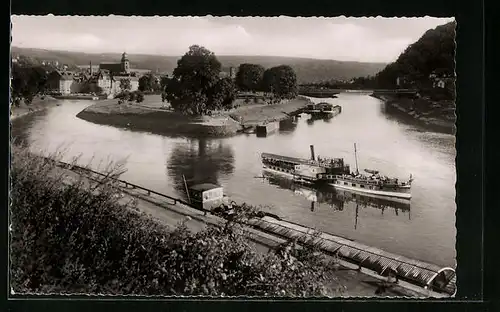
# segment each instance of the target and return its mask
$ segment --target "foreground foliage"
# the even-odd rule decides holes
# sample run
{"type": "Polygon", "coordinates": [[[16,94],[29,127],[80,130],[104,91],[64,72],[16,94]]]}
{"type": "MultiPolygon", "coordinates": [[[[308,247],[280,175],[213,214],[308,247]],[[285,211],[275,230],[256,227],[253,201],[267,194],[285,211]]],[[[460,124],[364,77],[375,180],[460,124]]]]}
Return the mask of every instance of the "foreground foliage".
{"type": "MultiPolygon", "coordinates": [[[[192,234],[184,224],[170,232],[161,224],[123,202],[112,182],[107,179],[91,184],[81,178],[65,184],[68,173],[54,167],[52,163],[35,157],[26,151],[13,148],[11,202],[11,287],[16,292],[39,292],[163,295],[257,295],[304,296],[333,294],[331,285],[332,277],[322,257],[317,255],[317,246],[313,245],[298,249],[292,242],[266,254],[258,253],[250,246],[241,229],[233,223],[192,234]]],[[[116,174],[120,167],[110,167],[108,174],[116,174]]]]}

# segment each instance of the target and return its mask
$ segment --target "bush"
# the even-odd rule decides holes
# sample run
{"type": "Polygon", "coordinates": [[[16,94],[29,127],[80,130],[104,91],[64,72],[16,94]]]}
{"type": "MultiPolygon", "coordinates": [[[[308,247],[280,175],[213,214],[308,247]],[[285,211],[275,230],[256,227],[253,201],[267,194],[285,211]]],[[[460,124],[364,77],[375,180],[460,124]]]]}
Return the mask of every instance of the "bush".
{"type": "MultiPolygon", "coordinates": [[[[259,254],[250,246],[237,222],[228,223],[225,227],[212,227],[197,233],[191,233],[183,223],[172,231],[146,215],[138,213],[134,206],[124,204],[116,185],[107,178],[92,184],[76,174],[73,182],[67,183],[68,172],[54,166],[52,162],[34,156],[27,151],[14,147],[12,161],[11,216],[12,220],[11,243],[11,287],[18,293],[32,292],[39,293],[53,292],[128,295],[210,295],[214,296],[259,295],[304,296],[332,294],[325,287],[331,277],[321,257],[317,256],[313,246],[303,249],[297,248],[291,243],[267,254],[259,254]]],[[[110,175],[117,175],[121,168],[118,164],[105,171],[110,175]]],[[[251,208],[241,210],[238,220],[254,212],[251,208]]]]}
{"type": "Polygon", "coordinates": [[[138,91],[136,95],[136,102],[139,103],[143,102],[144,100],[144,93],[139,91],[138,91]]]}

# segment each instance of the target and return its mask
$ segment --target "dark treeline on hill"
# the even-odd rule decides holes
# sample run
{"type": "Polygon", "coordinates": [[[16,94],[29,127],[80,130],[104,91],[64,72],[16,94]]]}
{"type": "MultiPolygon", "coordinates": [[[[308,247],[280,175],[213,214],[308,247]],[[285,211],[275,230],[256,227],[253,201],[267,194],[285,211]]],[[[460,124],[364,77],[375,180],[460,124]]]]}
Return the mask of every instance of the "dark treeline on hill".
{"type": "MultiPolygon", "coordinates": [[[[385,63],[356,62],[300,58],[290,57],[266,56],[231,56],[221,55],[217,57],[221,63],[222,69],[226,69],[230,67],[236,68],[245,63],[257,64],[267,68],[278,66],[284,64],[288,65],[296,72],[298,83],[306,83],[326,81],[331,79],[344,80],[348,80],[353,78],[374,75],[385,67],[385,63]]],[[[22,55],[30,57],[34,59],[50,61],[59,61],[60,64],[75,65],[87,65],[90,61],[94,64],[98,64],[102,62],[107,62],[120,59],[120,53],[109,53],[99,54],[74,52],[12,47],[12,56],[22,55]]],[[[147,55],[141,54],[131,54],[129,56],[133,67],[147,69],[156,71],[172,73],[177,65],[178,56],[147,55]]]]}
{"type": "Polygon", "coordinates": [[[425,89],[433,86],[429,78],[432,73],[442,77],[454,77],[455,73],[455,32],[456,22],[451,22],[427,31],[421,38],[414,43],[408,46],[395,62],[388,65],[381,71],[375,75],[374,79],[377,86],[383,88],[393,88],[397,86],[397,80],[399,77],[402,86],[411,87],[416,87],[420,89],[425,89]]]}
{"type": "MultiPolygon", "coordinates": [[[[304,87],[320,87],[336,89],[348,88],[349,89],[382,89],[411,88],[418,89],[422,94],[439,92],[435,87],[433,78],[454,78],[455,36],[455,22],[451,22],[427,31],[421,38],[414,43],[410,45],[403,51],[395,62],[391,63],[374,75],[369,75],[359,76],[349,81],[344,81],[334,78],[324,80],[320,82],[300,84],[304,87]]],[[[444,97],[450,99],[454,96],[454,82],[448,83],[444,89],[444,97]]]]}

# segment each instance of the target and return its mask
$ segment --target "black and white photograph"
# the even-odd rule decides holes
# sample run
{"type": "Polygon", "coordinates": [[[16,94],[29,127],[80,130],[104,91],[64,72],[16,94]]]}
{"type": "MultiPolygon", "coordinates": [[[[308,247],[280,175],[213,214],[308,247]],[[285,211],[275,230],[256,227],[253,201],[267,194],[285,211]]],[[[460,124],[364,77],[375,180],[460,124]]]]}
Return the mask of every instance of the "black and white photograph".
{"type": "Polygon", "coordinates": [[[332,17],[100,16],[48,15],[11,15],[10,118],[9,288],[11,294],[231,298],[454,298],[457,291],[456,231],[456,107],[455,36],[457,25],[454,17],[332,17]]]}

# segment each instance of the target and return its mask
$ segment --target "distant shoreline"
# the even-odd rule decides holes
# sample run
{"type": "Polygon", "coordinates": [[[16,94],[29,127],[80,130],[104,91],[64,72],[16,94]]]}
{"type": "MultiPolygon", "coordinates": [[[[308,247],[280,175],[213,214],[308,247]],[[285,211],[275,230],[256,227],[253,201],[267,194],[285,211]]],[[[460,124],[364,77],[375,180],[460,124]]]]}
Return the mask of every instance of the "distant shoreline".
{"type": "Polygon", "coordinates": [[[145,131],[160,134],[187,136],[197,136],[218,137],[233,136],[241,132],[245,129],[252,128],[263,123],[278,121],[289,118],[289,115],[306,105],[309,101],[301,96],[285,103],[269,105],[262,102],[252,103],[245,103],[241,100],[235,100],[239,107],[229,111],[215,113],[211,116],[195,117],[189,117],[165,108],[159,95],[146,95],[143,103],[127,102],[118,105],[118,99],[109,99],[99,101],[78,113],[77,117],[90,122],[124,128],[139,131],[145,131]]]}

